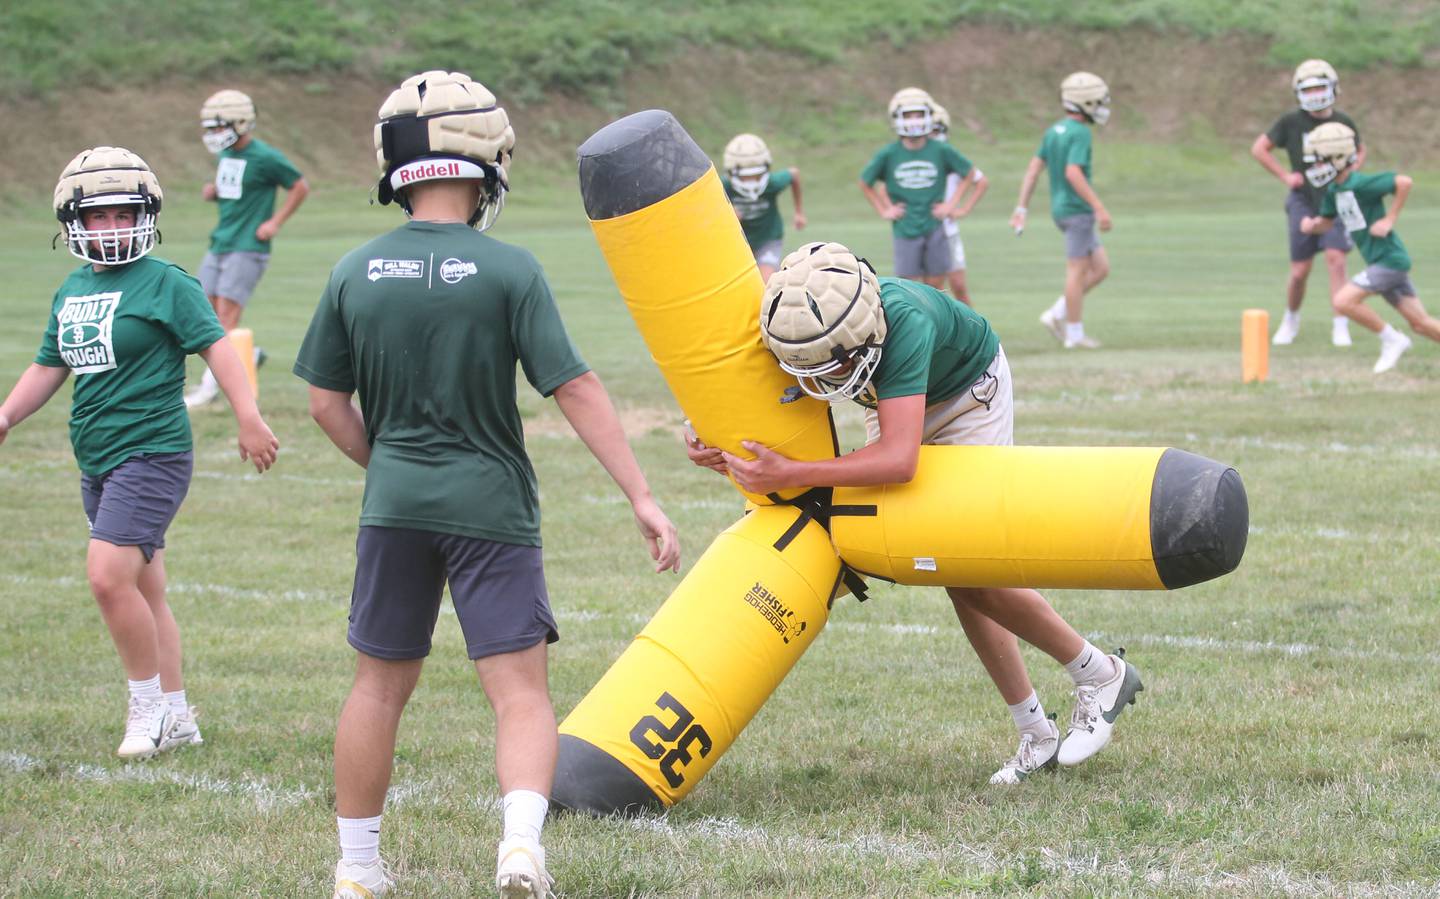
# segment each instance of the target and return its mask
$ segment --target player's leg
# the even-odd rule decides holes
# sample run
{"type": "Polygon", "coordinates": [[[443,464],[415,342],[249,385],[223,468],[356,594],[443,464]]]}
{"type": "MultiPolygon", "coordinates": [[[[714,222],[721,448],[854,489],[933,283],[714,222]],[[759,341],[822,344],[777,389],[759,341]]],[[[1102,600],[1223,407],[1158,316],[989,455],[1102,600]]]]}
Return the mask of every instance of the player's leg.
{"type": "Polygon", "coordinates": [[[1432,340],[1440,341],[1440,320],[1430,315],[1416,294],[1412,292],[1407,294],[1401,294],[1393,302],[1394,306],[1414,331],[1432,340]]]}
{"type": "MultiPolygon", "coordinates": [[[[202,281],[222,328],[228,333],[239,326],[244,310],[268,265],[269,255],[261,253],[235,252],[216,256],[209,276],[213,279],[209,285],[202,281]]],[[[207,404],[219,396],[219,385],[207,367],[200,385],[185,396],[187,408],[193,408],[207,404]]],[[[257,344],[253,351],[257,367],[266,355],[257,344]]],[[[210,262],[211,257],[207,255],[206,262],[210,262]]]]}
{"type": "Polygon", "coordinates": [[[168,736],[166,749],[186,745],[198,745],[204,742],[198,727],[194,708],[189,705],[182,674],[182,653],[180,632],[174,615],[166,600],[165,549],[157,548],[149,563],[141,570],[138,586],[150,610],[155,623],[160,677],[163,693],[176,723],[168,736]]]}
{"type": "Polygon", "coordinates": [[[1313,212],[1300,193],[1292,191],[1286,198],[1287,231],[1290,261],[1290,266],[1286,287],[1286,309],[1272,341],[1273,345],[1290,345],[1298,334],[1301,308],[1314,257],[1320,251],[1319,238],[1315,235],[1307,234],[1300,229],[1301,220],[1313,212]]]}
{"type": "Polygon", "coordinates": [[[762,281],[767,282],[778,268],[783,256],[783,244],[781,240],[765,241],[752,249],[762,281]]]}
{"type": "Polygon", "coordinates": [[[553,884],[546,870],[541,832],[548,807],[558,750],[557,725],[548,690],[547,645],[559,637],[549,605],[540,549],[456,536],[445,541],[452,597],[467,643],[467,649],[496,718],[495,763],[503,810],[503,833],[497,851],[496,884],[504,896],[544,896],[553,884]]]}
{"type": "Polygon", "coordinates": [[[1334,298],[1347,281],[1346,264],[1346,256],[1352,245],[1347,232],[1342,227],[1334,227],[1319,237],[1319,245],[1322,251],[1327,272],[1332,306],[1332,344],[1339,347],[1347,347],[1352,345],[1348,324],[1349,320],[1339,309],[1334,307],[1334,298]]]}
{"type": "Polygon", "coordinates": [[[337,724],[334,751],[336,811],[341,858],[335,871],[336,897],[379,895],[393,887],[393,880],[379,853],[381,821],[392,769],[399,722],[429,652],[445,580],[444,564],[433,534],[412,529],[361,526],[356,542],[356,569],[347,639],[358,652],[354,679],[337,724]]]}

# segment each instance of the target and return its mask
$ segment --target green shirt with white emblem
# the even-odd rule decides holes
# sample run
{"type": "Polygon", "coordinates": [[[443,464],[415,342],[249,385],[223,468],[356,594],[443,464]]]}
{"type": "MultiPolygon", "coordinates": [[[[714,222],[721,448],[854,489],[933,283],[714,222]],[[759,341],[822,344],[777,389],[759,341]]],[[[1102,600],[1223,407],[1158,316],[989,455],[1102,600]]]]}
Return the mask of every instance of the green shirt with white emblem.
{"type": "Polygon", "coordinates": [[[722,185],[738,216],[748,244],[753,249],[765,243],[783,239],[783,222],[778,207],[778,195],[792,185],[793,175],[787,169],[770,173],[761,196],[753,200],[743,197],[734,191],[729,175],[721,175],[722,185]]]}
{"type": "Polygon", "coordinates": [[[183,399],[186,355],[205,350],[225,335],[199,283],[176,265],[148,255],[136,261],[96,272],[89,263],[71,272],[54,296],[49,322],[34,362],[45,367],[68,368],[75,375],[69,433],[79,469],[87,475],[99,477],[135,455],[183,452],[193,449],[189,418],[183,399]]]}
{"type": "Polygon", "coordinates": [[[986,319],[968,306],[923,283],[903,279],[884,277],[878,279],[887,329],[882,354],[871,383],[875,398],[882,400],[924,393],[927,406],[954,397],[976,382],[996,357],[1000,341],[986,319]]]}
{"type": "MultiPolygon", "coordinates": [[[[1355,131],[1357,148],[1361,143],[1358,128],[1349,116],[1335,109],[1329,117],[1317,117],[1307,110],[1295,108],[1279,118],[1265,134],[1275,147],[1285,149],[1292,172],[1304,173],[1311,164],[1304,161],[1305,150],[1304,143],[1306,135],[1315,128],[1328,122],[1340,122],[1355,131]]],[[[1318,209],[1326,188],[1316,188],[1306,180],[1300,189],[1311,209],[1318,209]]]]}
{"type": "Polygon", "coordinates": [[[1073,164],[1080,167],[1087,182],[1091,181],[1092,146],[1093,140],[1090,129],[1083,123],[1067,116],[1054,124],[1046,130],[1036,154],[1046,165],[1049,176],[1050,197],[1052,217],[1058,220],[1076,215],[1093,213],[1092,206],[1078,195],[1066,176],[1067,166],[1073,164]]]}
{"type": "Polygon", "coordinates": [[[255,229],[274,214],[276,188],[291,188],[302,175],[280,151],[253,136],[243,149],[227,148],[220,152],[215,179],[216,199],[219,209],[219,221],[211,235],[210,252],[217,254],[236,252],[270,253],[271,242],[258,240],[255,229]]]}
{"type": "Polygon", "coordinates": [[[905,209],[903,216],[892,223],[892,234],[898,238],[924,237],[942,224],[931,212],[932,206],[945,201],[947,176],[952,172],[966,178],[973,165],[949,143],[927,139],[919,149],[909,150],[898,140],[882,148],[862,170],[861,179],[868,186],[882,180],[892,203],[904,203],[905,209]]]}
{"type": "Polygon", "coordinates": [[[1328,218],[1339,218],[1339,223],[1352,237],[1366,263],[1400,271],[1409,271],[1412,261],[1397,233],[1392,230],[1384,239],[1370,235],[1369,227],[1385,217],[1386,211],[1383,198],[1395,192],[1395,172],[1371,173],[1353,172],[1342,182],[1333,182],[1328,186],[1320,204],[1319,215],[1328,218]]]}
{"type": "Polygon", "coordinates": [[[490,238],[465,225],[411,222],[348,253],[333,269],[294,366],[294,373],[319,389],[358,393],[371,451],[359,524],[425,530],[524,545],[541,545],[537,478],[526,452],[516,393],[516,362],[533,388],[544,396],[589,370],[567,335],[540,265],[528,251],[490,238]]]}

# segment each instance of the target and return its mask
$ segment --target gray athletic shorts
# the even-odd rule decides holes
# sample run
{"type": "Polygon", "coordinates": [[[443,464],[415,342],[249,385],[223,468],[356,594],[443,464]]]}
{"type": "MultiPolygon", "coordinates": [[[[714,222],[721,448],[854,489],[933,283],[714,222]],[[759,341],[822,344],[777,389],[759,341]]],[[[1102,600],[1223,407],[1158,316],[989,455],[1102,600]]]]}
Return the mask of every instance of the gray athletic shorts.
{"type": "Polygon", "coordinates": [[[348,641],[354,648],[372,657],[395,660],[427,657],[446,582],[472,659],[526,649],[544,641],[550,644],[558,640],[558,631],[548,603],[540,548],[414,529],[361,526],[356,543],[357,565],[349,620],[348,641]]]}
{"type": "Polygon", "coordinates": [[[752,248],[757,265],[765,265],[778,269],[783,256],[783,243],[780,239],[762,243],[752,248]]]}
{"type": "Polygon", "coordinates": [[[245,306],[255,289],[268,264],[270,254],[249,252],[233,252],[222,254],[206,253],[198,273],[198,279],[208,297],[220,297],[245,306]]]}
{"type": "Polygon", "coordinates": [[[1352,279],[1352,283],[1367,291],[1380,294],[1390,304],[1397,307],[1403,297],[1419,297],[1408,272],[1377,265],[1370,265],[1352,279]]]}
{"type": "MultiPolygon", "coordinates": [[[[999,347],[995,358],[976,382],[956,396],[927,406],[924,417],[922,442],[927,445],[962,445],[1007,446],[1013,444],[1013,399],[1011,375],[1003,347],[999,347]]],[[[880,436],[878,412],[866,409],[867,444],[876,442],[880,436]]]]}
{"type": "Polygon", "coordinates": [[[1066,258],[1073,259],[1088,257],[1102,246],[1098,234],[1093,213],[1084,213],[1054,219],[1056,226],[1064,235],[1066,258]]]}
{"type": "Polygon", "coordinates": [[[97,476],[81,475],[81,493],[84,510],[90,526],[90,538],[119,546],[138,546],[148,564],[157,550],[165,547],[165,534],[187,494],[193,470],[193,451],[179,453],[143,454],[131,457],[107,473],[97,476]]]}
{"type": "Polygon", "coordinates": [[[1300,230],[1300,222],[1305,217],[1318,215],[1301,191],[1293,190],[1286,196],[1285,209],[1287,216],[1290,253],[1291,262],[1308,261],[1323,250],[1334,249],[1348,253],[1352,247],[1352,242],[1343,227],[1333,227],[1322,235],[1306,234],[1300,230]]]}
{"type": "Polygon", "coordinates": [[[952,262],[950,244],[944,229],[938,226],[922,237],[910,238],[893,237],[894,268],[896,276],[913,280],[926,276],[936,277],[945,275],[952,270],[952,262]]]}

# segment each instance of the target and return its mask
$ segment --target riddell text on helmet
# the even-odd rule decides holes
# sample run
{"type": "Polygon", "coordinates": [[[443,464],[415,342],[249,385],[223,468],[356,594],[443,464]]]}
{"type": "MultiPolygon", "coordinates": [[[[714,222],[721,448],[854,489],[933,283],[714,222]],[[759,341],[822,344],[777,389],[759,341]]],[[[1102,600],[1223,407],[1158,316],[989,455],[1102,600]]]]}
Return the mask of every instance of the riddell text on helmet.
{"type": "Polygon", "coordinates": [[[459,163],[454,161],[442,161],[402,167],[398,172],[400,183],[405,184],[413,181],[445,178],[459,178],[463,176],[459,163]]]}

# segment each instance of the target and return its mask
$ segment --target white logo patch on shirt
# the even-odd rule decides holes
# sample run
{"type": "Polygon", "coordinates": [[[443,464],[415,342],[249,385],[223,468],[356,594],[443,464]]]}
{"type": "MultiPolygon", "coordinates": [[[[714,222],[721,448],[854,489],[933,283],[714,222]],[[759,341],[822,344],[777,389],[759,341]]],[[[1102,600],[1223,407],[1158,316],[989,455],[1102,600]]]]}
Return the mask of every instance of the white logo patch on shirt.
{"type": "Polygon", "coordinates": [[[449,284],[457,283],[467,276],[478,274],[478,269],[475,263],[468,261],[463,261],[453,257],[445,260],[440,266],[439,273],[443,281],[449,284]]]}
{"type": "Polygon", "coordinates": [[[243,176],[248,161],[240,158],[224,158],[219,161],[216,176],[216,194],[219,199],[234,200],[240,199],[243,194],[243,176]]]}
{"type": "Polygon", "coordinates": [[[115,291],[81,296],[67,297],[58,312],[57,349],[63,361],[77,376],[113,370],[117,367],[113,345],[113,326],[115,314],[122,292],[115,291]]]}
{"type": "Polygon", "coordinates": [[[369,260],[367,268],[367,278],[373,282],[382,278],[421,279],[424,275],[425,260],[399,260],[378,258],[369,260]]]}
{"type": "Polygon", "coordinates": [[[935,185],[938,179],[939,172],[936,166],[931,162],[922,160],[915,160],[902,163],[896,167],[894,175],[897,186],[909,189],[922,189],[929,188],[935,185]]]}
{"type": "Polygon", "coordinates": [[[1353,191],[1342,191],[1336,193],[1336,205],[1339,216],[1347,231],[1351,232],[1363,230],[1367,227],[1366,220],[1355,198],[1353,191]]]}

